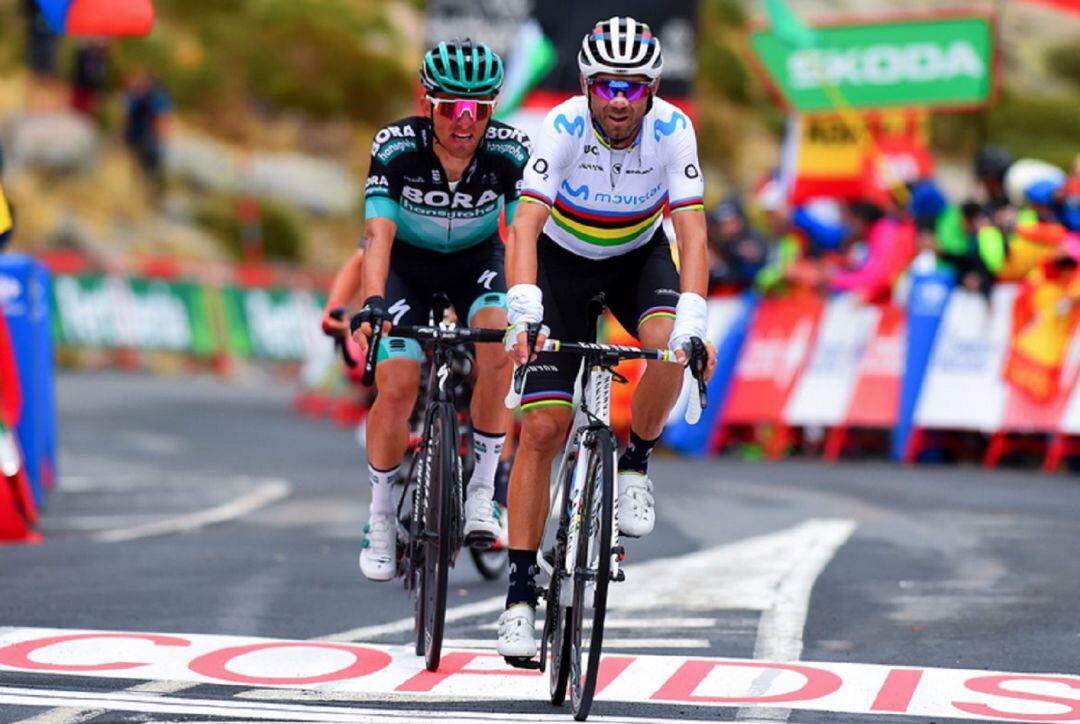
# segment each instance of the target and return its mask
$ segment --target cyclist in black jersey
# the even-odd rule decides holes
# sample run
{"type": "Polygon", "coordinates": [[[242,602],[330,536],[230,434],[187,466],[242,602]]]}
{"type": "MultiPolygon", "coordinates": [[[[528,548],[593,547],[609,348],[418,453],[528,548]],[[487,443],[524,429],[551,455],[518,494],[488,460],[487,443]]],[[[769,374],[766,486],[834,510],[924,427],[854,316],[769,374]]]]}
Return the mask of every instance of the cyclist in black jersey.
{"type": "MultiPolygon", "coordinates": [[[[427,324],[432,292],[441,291],[450,299],[462,324],[490,328],[506,328],[504,248],[498,233],[499,215],[504,209],[508,223],[516,207],[524,165],[530,152],[527,135],[490,117],[503,79],[503,61],[486,46],[467,40],[440,44],[425,55],[419,77],[426,91],[422,114],[384,126],[375,136],[365,194],[366,236],[362,283],[366,300],[360,313],[366,321],[353,336],[366,353],[372,322],[399,325],[427,324]]],[[[408,420],[419,389],[421,351],[417,341],[390,337],[382,341],[375,378],[378,394],[367,421],[367,446],[372,502],[360,559],[361,571],[372,580],[388,580],[396,574],[397,519],[392,487],[409,440],[408,420]]],[[[475,466],[467,488],[465,541],[478,549],[489,546],[502,534],[501,511],[493,499],[494,478],[509,418],[502,401],[511,375],[505,353],[489,344],[476,346],[478,376],[471,404],[475,466]]]]}

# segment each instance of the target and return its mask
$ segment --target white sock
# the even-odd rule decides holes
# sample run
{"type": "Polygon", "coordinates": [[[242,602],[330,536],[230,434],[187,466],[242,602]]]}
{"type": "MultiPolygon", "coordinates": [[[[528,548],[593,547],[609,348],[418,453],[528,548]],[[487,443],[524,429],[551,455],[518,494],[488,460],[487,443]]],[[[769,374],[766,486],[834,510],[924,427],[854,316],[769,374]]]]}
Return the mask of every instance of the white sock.
{"type": "Polygon", "coordinates": [[[394,497],[394,484],[397,478],[397,474],[400,466],[396,466],[390,470],[382,471],[376,469],[369,464],[369,478],[371,485],[372,498],[369,510],[369,515],[396,515],[397,506],[394,497]]]}
{"type": "Polygon", "coordinates": [[[487,490],[490,494],[494,495],[494,480],[506,435],[502,434],[495,436],[473,430],[474,466],[467,490],[469,496],[480,490],[487,490]]]}

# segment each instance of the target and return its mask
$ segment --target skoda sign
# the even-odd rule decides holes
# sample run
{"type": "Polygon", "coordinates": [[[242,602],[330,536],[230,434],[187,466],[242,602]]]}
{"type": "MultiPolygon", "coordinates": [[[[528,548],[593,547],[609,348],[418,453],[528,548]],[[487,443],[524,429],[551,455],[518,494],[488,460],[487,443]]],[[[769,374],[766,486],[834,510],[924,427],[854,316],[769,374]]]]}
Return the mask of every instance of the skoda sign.
{"type": "Polygon", "coordinates": [[[860,109],[919,106],[939,110],[976,108],[990,104],[996,84],[995,42],[993,25],[989,16],[968,14],[931,17],[924,16],[871,21],[845,22],[817,27],[819,44],[808,48],[791,47],[768,28],[752,31],[749,40],[758,69],[790,109],[805,112],[829,110],[845,106],[860,109]]]}

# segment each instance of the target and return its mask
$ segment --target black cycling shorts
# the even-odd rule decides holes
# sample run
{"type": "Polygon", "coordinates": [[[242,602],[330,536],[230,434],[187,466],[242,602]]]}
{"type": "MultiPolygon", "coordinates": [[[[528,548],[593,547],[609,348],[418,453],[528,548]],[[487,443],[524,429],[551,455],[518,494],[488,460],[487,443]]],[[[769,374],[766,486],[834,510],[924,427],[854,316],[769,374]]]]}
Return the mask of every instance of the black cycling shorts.
{"type": "MultiPolygon", "coordinates": [[[[489,307],[506,308],[505,247],[500,239],[493,237],[481,243],[457,252],[443,253],[423,249],[401,242],[395,242],[391,250],[391,258],[385,293],[388,315],[394,325],[425,325],[429,324],[433,295],[439,291],[448,298],[462,324],[469,325],[478,310],[489,307]]],[[[417,340],[389,337],[380,346],[379,359],[406,358],[423,361],[423,352],[417,340]]]]}
{"type": "MultiPolygon", "coordinates": [[[[538,241],[538,284],[543,295],[544,321],[551,329],[551,338],[571,342],[596,341],[586,339],[589,323],[587,310],[590,301],[599,291],[604,293],[607,307],[626,330],[636,336],[641,323],[655,316],[674,317],[679,295],[679,278],[666,234],[661,227],[647,244],[624,255],[600,260],[587,259],[564,249],[544,234],[538,241]]],[[[522,410],[551,405],[572,406],[574,385],[580,366],[580,357],[570,353],[540,353],[530,369],[522,399],[522,410]]]]}

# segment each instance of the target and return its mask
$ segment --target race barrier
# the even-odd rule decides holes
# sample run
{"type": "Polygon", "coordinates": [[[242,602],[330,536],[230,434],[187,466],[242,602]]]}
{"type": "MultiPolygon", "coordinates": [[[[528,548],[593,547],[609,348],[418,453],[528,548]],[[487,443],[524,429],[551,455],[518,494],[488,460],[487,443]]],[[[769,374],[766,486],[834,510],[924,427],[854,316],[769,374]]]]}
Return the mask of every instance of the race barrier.
{"type": "Polygon", "coordinates": [[[23,402],[14,350],[4,315],[0,312],[0,544],[19,542],[37,542],[42,538],[33,532],[32,525],[37,521],[37,508],[19,445],[14,432],[19,423],[23,407],[23,402]]]}
{"type": "Polygon", "coordinates": [[[769,298],[748,304],[744,299],[710,300],[710,335],[719,352],[716,373],[709,386],[710,409],[700,425],[691,428],[679,419],[682,400],[670,419],[662,441],[673,450],[693,454],[720,451],[732,442],[748,442],[768,459],[780,458],[801,441],[804,449],[819,449],[827,460],[836,460],[857,440],[889,448],[892,458],[909,462],[938,458],[946,452],[967,454],[974,445],[988,467],[997,466],[1006,454],[1021,452],[1044,456],[1044,470],[1057,470],[1066,455],[1080,454],[1080,345],[1073,302],[1052,304],[1049,318],[1025,314],[1022,304],[1031,290],[1016,284],[997,285],[990,297],[956,288],[950,274],[935,272],[911,279],[906,304],[867,305],[847,293],[830,297],[769,298]],[[954,433],[978,433],[976,443],[962,437],[954,433]],[[1037,344],[1027,344],[1035,333],[1043,335],[1037,344]]]}
{"type": "Polygon", "coordinates": [[[2,255],[0,259],[0,308],[5,319],[9,336],[9,347],[16,363],[18,388],[21,392],[21,409],[15,429],[24,469],[32,491],[35,505],[39,509],[44,502],[46,491],[54,485],[57,472],[56,417],[53,376],[53,352],[50,328],[50,276],[45,267],[31,257],[16,255],[2,255]]]}

